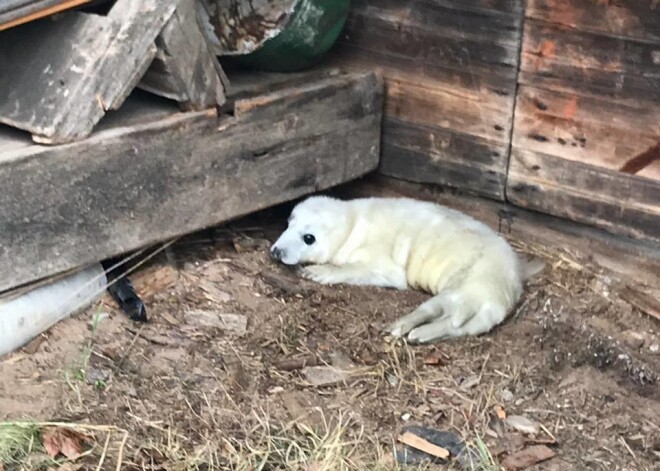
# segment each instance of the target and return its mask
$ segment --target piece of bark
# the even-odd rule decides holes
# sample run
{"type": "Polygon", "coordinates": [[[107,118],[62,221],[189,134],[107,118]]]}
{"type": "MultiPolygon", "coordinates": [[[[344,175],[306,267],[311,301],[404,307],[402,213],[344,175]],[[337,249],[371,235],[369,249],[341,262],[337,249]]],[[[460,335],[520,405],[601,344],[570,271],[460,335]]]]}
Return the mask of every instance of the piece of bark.
{"type": "Polygon", "coordinates": [[[408,431],[397,437],[397,441],[428,454],[442,459],[446,459],[450,456],[450,452],[446,449],[433,444],[422,438],[408,431]]]}
{"type": "Polygon", "coordinates": [[[507,456],[503,459],[501,463],[507,471],[521,470],[529,467],[537,463],[548,460],[556,456],[556,453],[551,449],[544,445],[534,445],[507,456]]]}

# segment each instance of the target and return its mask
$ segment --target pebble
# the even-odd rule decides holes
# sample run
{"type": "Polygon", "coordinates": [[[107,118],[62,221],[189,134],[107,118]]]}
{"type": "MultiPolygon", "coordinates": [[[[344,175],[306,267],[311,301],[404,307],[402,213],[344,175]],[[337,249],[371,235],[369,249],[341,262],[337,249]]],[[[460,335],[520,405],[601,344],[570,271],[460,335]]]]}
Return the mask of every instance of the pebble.
{"type": "Polygon", "coordinates": [[[501,391],[500,395],[500,399],[504,402],[510,402],[514,399],[514,395],[513,394],[510,390],[506,389],[505,389],[501,391]]]}

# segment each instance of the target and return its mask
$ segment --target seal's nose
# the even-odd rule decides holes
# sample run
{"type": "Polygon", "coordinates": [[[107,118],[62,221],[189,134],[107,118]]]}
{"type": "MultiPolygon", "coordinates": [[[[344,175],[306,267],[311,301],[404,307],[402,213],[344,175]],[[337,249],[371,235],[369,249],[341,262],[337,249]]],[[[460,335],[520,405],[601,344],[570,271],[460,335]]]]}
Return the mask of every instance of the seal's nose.
{"type": "Polygon", "coordinates": [[[270,253],[273,258],[279,261],[281,261],[281,260],[284,255],[284,251],[281,249],[274,246],[271,249],[270,253]]]}

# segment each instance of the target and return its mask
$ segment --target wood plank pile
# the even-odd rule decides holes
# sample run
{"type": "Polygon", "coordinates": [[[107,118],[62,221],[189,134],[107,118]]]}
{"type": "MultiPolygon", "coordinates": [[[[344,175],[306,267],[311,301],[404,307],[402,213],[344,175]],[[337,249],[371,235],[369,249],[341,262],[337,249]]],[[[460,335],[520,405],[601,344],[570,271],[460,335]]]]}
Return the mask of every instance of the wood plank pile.
{"type": "Polygon", "coordinates": [[[31,133],[35,143],[60,144],[87,138],[108,110],[117,110],[136,86],[178,101],[184,110],[199,110],[221,105],[225,102],[226,78],[196,18],[196,0],[117,0],[106,15],[76,11],[68,11],[59,16],[45,18],[3,31],[0,43],[0,90],[7,91],[0,101],[0,122],[31,133]]]}
{"type": "MultiPolygon", "coordinates": [[[[0,273],[0,300],[4,293],[92,263],[175,238],[277,204],[355,179],[375,169],[379,161],[383,95],[382,79],[372,72],[343,73],[327,70],[288,75],[232,71],[231,83],[219,63],[217,47],[209,37],[198,0],[118,0],[103,3],[102,10],[72,9],[0,31],[0,124],[0,243],[0,265],[11,268],[0,273]]],[[[36,7],[41,0],[14,0],[36,7]]],[[[211,21],[216,24],[223,13],[216,9],[211,21]]],[[[280,24],[267,26],[271,32],[280,24]]]]}
{"type": "Polygon", "coordinates": [[[591,224],[622,235],[660,242],[660,10],[656,0],[632,0],[624,2],[582,0],[363,0],[354,0],[351,15],[333,63],[356,69],[382,70],[387,87],[380,172],[402,179],[446,185],[579,222],[591,224]]]}

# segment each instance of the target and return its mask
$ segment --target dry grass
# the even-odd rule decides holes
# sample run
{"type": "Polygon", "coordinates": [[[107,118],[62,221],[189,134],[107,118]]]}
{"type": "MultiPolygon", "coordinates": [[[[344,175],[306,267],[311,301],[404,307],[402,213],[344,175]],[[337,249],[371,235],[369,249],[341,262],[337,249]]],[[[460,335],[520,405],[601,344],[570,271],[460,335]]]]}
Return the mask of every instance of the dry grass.
{"type": "MultiPolygon", "coordinates": [[[[95,422],[118,424],[118,428],[65,423],[60,426],[93,434],[92,442],[83,458],[85,469],[218,470],[383,471],[435,469],[439,467],[400,467],[393,458],[396,435],[403,426],[413,422],[455,432],[479,456],[471,468],[475,471],[503,471],[497,461],[503,449],[493,437],[505,439],[516,434],[501,428],[492,408],[503,405],[509,415],[525,413],[562,439],[561,448],[580,464],[580,455],[597,452],[599,442],[616,451],[607,438],[589,439],[572,429],[581,426],[595,436],[600,432],[575,411],[582,412],[585,408],[553,410],[559,396],[553,386],[564,373],[548,372],[547,359],[551,349],[563,348],[572,355],[585,343],[554,328],[570,325],[590,312],[599,270],[577,253],[511,241],[517,250],[546,260],[547,271],[540,279],[533,282],[512,319],[491,335],[420,348],[383,338],[373,325],[383,320],[381,313],[411,308],[416,299],[377,290],[347,289],[337,293],[314,285],[303,293],[275,291],[257,277],[265,262],[257,250],[212,249],[207,261],[201,255],[180,270],[182,277],[171,300],[154,302],[151,333],[165,342],[151,344],[147,336],[125,334],[123,327],[109,331],[111,323],[98,330],[98,315],[92,318],[91,333],[68,380],[70,390],[56,416],[78,421],[86,414],[95,422]],[[187,307],[208,307],[208,299],[196,294],[201,277],[233,293],[232,301],[213,305],[218,311],[252,314],[252,337],[235,340],[221,333],[198,329],[190,342],[181,326],[187,307]],[[359,374],[339,386],[312,389],[300,370],[279,368],[276,362],[302,358],[326,359],[335,349],[349,356],[359,374]],[[322,421],[302,419],[282,406],[281,396],[311,398],[322,421]],[[85,374],[91,354],[101,367],[113,370],[107,389],[87,383],[85,374]],[[246,386],[234,388],[230,364],[235,359],[249,378],[246,386]],[[109,345],[118,356],[101,358],[109,345]],[[521,402],[501,401],[503,391],[521,402]],[[154,356],[164,351],[171,354],[155,363],[154,356]],[[440,359],[435,363],[426,363],[429,355],[440,359]],[[247,293],[247,305],[236,293],[247,293]],[[573,310],[562,314],[564,304],[573,310]],[[164,311],[168,320],[157,318],[164,311]]],[[[0,462],[19,464],[17,469],[33,469],[38,459],[54,468],[64,462],[47,461],[40,447],[39,430],[50,423],[0,423],[0,462]]],[[[627,447],[627,454],[639,456],[645,452],[627,447]]],[[[456,463],[441,469],[459,469],[456,463]]]]}

